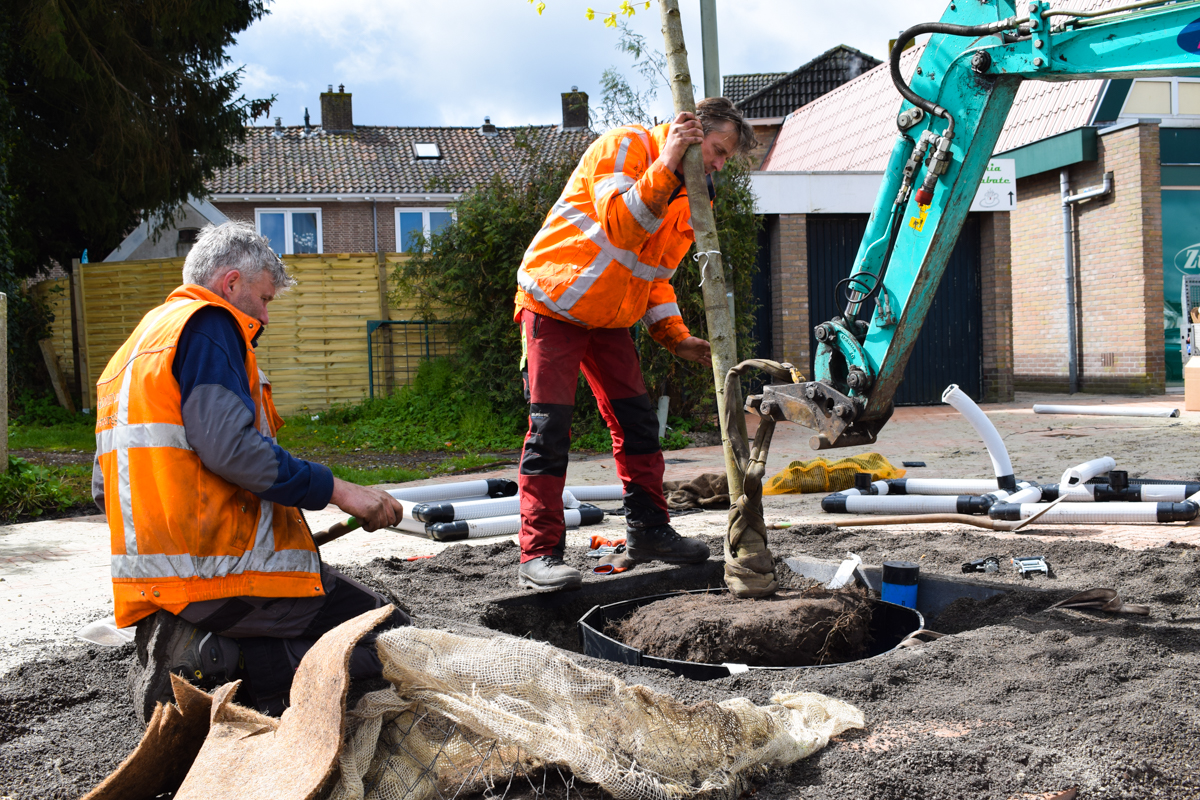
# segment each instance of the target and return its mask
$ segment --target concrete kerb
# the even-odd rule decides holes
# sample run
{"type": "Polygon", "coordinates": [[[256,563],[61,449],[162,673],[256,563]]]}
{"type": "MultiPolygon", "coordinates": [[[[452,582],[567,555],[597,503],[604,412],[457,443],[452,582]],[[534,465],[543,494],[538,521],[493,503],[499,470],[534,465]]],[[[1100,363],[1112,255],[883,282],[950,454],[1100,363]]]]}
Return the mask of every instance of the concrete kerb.
{"type": "MultiPolygon", "coordinates": [[[[6,621],[0,632],[0,674],[56,645],[70,643],[81,625],[111,613],[108,529],[101,515],[0,527],[0,613],[6,621]]],[[[1111,454],[1133,474],[1194,479],[1198,471],[1186,458],[1186,442],[1200,432],[1200,412],[1182,412],[1179,419],[1050,417],[1031,414],[1033,402],[1135,404],[1182,407],[1182,396],[1143,397],[1019,394],[1016,402],[982,406],[1006,438],[1019,477],[1052,479],[1064,469],[1073,451],[1083,458],[1111,454]],[[1164,445],[1178,438],[1177,452],[1164,445]],[[1115,447],[1119,452],[1094,452],[1115,447]]],[[[928,467],[909,471],[909,476],[988,477],[990,465],[985,450],[967,423],[947,406],[899,408],[874,447],[825,452],[832,459],[877,450],[899,467],[901,461],[925,461],[928,467]]],[[[1027,533],[993,533],[998,538],[1078,539],[1104,542],[1131,549],[1160,546],[1173,541],[1200,545],[1200,526],[1166,525],[1034,527],[1027,533]]],[[[357,531],[322,548],[323,558],[334,564],[364,564],[378,557],[407,557],[439,553],[446,544],[388,531],[357,531]]],[[[820,495],[789,495],[763,498],[767,521],[788,519],[801,524],[827,524],[831,517],[819,510],[820,495]]],[[[721,447],[715,446],[668,452],[666,478],[680,480],[724,469],[721,447]]],[[[807,443],[812,432],[783,423],[777,427],[767,471],[772,475],[790,462],[814,457],[807,443]]],[[[573,459],[568,468],[568,484],[610,484],[619,482],[611,454],[573,459]]],[[[676,517],[673,524],[684,535],[720,535],[726,528],[726,512],[712,511],[676,517]]],[[[570,533],[569,544],[585,544],[593,533],[619,537],[625,531],[620,517],[607,517],[603,524],[570,533]]],[[[344,513],[332,506],[306,515],[314,532],[344,518],[344,513]]],[[[470,477],[516,477],[516,467],[470,477]]],[[[951,533],[964,527],[938,524],[924,529],[951,533]]],[[[404,484],[415,486],[445,480],[441,478],[404,484]]],[[[490,544],[497,539],[479,539],[467,544],[490,544]]],[[[788,536],[787,531],[774,531],[771,536],[788,536]]],[[[876,528],[881,537],[888,529],[876,528]]]]}

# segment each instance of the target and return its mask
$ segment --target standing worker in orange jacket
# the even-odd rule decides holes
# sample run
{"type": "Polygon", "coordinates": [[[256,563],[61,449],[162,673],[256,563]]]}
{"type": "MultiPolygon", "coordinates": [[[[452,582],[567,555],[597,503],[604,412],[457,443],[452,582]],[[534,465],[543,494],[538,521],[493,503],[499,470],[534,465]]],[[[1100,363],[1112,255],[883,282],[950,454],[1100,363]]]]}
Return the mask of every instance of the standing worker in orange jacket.
{"type": "MultiPolygon", "coordinates": [[[[403,513],[400,504],[384,491],[341,481],[322,465],[294,458],[274,438],[280,425],[266,377],[257,367],[254,347],[269,320],[267,303],[295,282],[263,237],[249,224],[232,222],[202,230],[183,267],[183,284],[146,315],[103,372],[97,386],[97,449],[92,492],[110,527],[116,625],[137,625],[136,645],[142,670],[130,676],[136,711],[147,722],[158,702],[171,699],[170,673],[209,687],[241,677],[239,699],[269,713],[281,714],[299,660],[317,638],[340,623],[386,603],[382,596],[322,563],[301,509],[321,509],[331,502],[362,520],[367,531],[397,523],[403,513]]],[[[379,677],[382,667],[369,641],[353,652],[350,669],[352,677],[379,677]]],[[[396,610],[389,623],[407,625],[408,615],[396,610]]]]}
{"type": "Polygon", "coordinates": [[[725,97],[701,100],[695,115],[681,112],[673,122],[654,127],[626,126],[602,135],[588,149],[525,254],[518,276],[515,319],[521,324],[525,391],[530,404],[530,423],[520,463],[521,522],[519,584],[543,591],[579,588],[581,573],[563,562],[565,531],[562,502],[577,377],[581,367],[612,435],[617,470],[624,486],[628,555],[634,559],[698,564],[710,557],[706,543],[681,537],[671,526],[662,487],[664,463],[658,436],[658,423],[643,382],[637,353],[628,329],[640,321],[656,341],[681,358],[711,366],[710,343],[692,335],[682,320],[670,280],[694,239],[681,169],[683,155],[692,145],[701,145],[706,175],[721,169],[728,158],[755,145],[752,128],[725,97]]]}

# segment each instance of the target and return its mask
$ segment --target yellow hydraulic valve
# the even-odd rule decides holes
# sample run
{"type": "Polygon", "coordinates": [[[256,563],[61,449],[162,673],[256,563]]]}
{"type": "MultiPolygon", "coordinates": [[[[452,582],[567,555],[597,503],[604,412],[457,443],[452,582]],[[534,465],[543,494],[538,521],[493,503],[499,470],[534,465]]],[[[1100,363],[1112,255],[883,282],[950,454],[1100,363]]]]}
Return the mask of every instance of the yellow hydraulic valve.
{"type": "Polygon", "coordinates": [[[766,482],[763,491],[763,495],[776,495],[790,493],[809,493],[839,491],[853,487],[856,473],[871,473],[874,480],[902,478],[907,471],[893,467],[887,459],[880,454],[872,452],[856,456],[842,458],[834,461],[821,457],[805,461],[794,461],[766,482]]]}

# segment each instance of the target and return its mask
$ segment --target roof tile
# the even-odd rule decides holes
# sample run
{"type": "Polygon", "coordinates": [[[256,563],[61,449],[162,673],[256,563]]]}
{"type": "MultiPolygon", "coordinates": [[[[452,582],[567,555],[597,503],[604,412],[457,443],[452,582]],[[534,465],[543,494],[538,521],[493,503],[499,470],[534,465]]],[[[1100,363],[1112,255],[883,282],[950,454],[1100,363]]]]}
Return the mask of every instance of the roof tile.
{"type": "Polygon", "coordinates": [[[485,182],[498,172],[516,180],[530,165],[529,151],[539,160],[583,149],[596,137],[590,130],[564,131],[557,126],[497,128],[494,136],[484,135],[475,127],[386,127],[358,126],[352,134],[331,134],[316,126],[307,137],[302,126],[283,127],[283,136],[276,136],[274,127],[247,127],[245,141],[233,147],[244,159],[243,163],[218,172],[206,185],[213,194],[356,194],[361,193],[404,194],[428,192],[461,193],[485,182]],[[417,142],[434,142],[440,147],[441,159],[417,159],[412,146],[417,142]]]}

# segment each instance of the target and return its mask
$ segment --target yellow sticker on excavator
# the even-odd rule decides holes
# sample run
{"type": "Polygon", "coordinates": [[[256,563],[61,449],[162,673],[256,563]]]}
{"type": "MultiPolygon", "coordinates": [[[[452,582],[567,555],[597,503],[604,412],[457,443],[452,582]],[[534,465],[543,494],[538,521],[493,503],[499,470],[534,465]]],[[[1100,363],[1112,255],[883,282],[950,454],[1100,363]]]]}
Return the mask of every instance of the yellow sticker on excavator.
{"type": "Polygon", "coordinates": [[[912,217],[909,223],[910,227],[919,232],[923,231],[923,226],[926,220],[930,205],[919,205],[920,212],[919,215],[912,217]]]}

